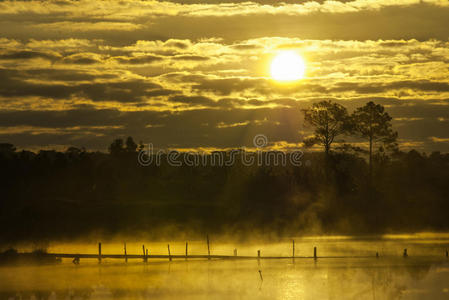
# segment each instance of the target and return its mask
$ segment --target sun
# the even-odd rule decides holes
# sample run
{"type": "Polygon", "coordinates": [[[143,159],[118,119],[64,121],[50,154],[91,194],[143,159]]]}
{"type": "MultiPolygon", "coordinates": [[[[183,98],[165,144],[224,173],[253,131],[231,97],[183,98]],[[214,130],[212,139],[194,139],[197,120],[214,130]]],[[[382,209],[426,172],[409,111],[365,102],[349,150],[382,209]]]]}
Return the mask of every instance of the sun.
{"type": "Polygon", "coordinates": [[[285,82],[294,81],[301,79],[304,77],[306,67],[303,58],[299,54],[294,51],[280,51],[272,61],[270,70],[271,76],[274,80],[285,82]]]}

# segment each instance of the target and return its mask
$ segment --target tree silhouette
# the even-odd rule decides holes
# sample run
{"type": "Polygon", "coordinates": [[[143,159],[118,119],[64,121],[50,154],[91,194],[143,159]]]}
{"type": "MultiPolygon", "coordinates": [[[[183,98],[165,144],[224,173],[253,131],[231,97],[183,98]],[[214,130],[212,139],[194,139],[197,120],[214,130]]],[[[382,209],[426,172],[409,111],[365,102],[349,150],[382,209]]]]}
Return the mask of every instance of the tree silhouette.
{"type": "Polygon", "coordinates": [[[113,141],[109,147],[109,152],[113,155],[119,155],[123,153],[125,151],[123,139],[119,138],[113,141]]]}
{"type": "Polygon", "coordinates": [[[349,120],[346,108],[339,104],[328,101],[321,101],[312,105],[311,108],[303,109],[305,125],[314,128],[314,136],[305,139],[304,142],[306,147],[310,147],[316,144],[321,144],[324,148],[326,158],[329,154],[332,144],[337,136],[344,134],[348,129],[349,120]]]}
{"type": "Polygon", "coordinates": [[[7,143],[0,143],[0,153],[9,154],[13,153],[17,150],[16,149],[13,144],[7,143]]]}
{"type": "Polygon", "coordinates": [[[372,172],[373,148],[378,142],[382,144],[378,149],[378,153],[383,153],[385,149],[394,149],[398,146],[396,142],[398,133],[392,129],[391,118],[382,105],[376,104],[370,100],[365,106],[357,108],[351,116],[352,122],[352,128],[353,132],[369,142],[369,165],[370,175],[372,172]]]}
{"type": "MultiPolygon", "coordinates": [[[[260,233],[297,234],[300,227],[305,233],[318,227],[324,232],[365,234],[392,231],[448,230],[449,192],[447,185],[449,174],[449,154],[436,152],[429,155],[413,150],[406,153],[399,151],[373,173],[373,179],[367,186],[368,161],[358,156],[351,145],[343,146],[341,150],[325,159],[321,153],[305,152],[302,160],[309,163],[300,168],[292,164],[280,165],[244,165],[240,155],[232,165],[221,167],[211,165],[213,152],[205,156],[206,164],[179,167],[168,164],[166,158],[161,158],[161,165],[154,165],[144,168],[136,163],[135,153],[126,153],[126,142],[118,139],[111,144],[110,151],[119,155],[87,151],[82,148],[70,148],[63,152],[43,150],[37,154],[27,151],[14,151],[15,147],[10,144],[0,145],[0,191],[0,244],[22,239],[35,241],[40,239],[82,237],[99,230],[114,235],[139,230],[166,238],[168,226],[174,228],[173,234],[179,234],[179,228],[187,228],[193,232],[208,232],[246,234],[253,236],[256,227],[260,233]]],[[[377,165],[377,151],[373,151],[373,162],[377,165]]],[[[226,155],[231,156],[231,149],[226,155]]]]}
{"type": "Polygon", "coordinates": [[[138,146],[137,145],[134,141],[132,137],[130,136],[129,136],[126,141],[126,152],[131,153],[137,152],[136,151],[138,146]]]}

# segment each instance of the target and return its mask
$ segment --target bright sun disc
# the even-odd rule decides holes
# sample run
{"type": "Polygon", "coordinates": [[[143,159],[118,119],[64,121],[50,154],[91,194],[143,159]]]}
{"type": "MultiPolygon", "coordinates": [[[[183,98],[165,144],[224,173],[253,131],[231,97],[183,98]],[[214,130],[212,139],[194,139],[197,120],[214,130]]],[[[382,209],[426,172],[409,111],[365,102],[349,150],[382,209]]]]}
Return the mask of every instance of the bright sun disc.
{"type": "Polygon", "coordinates": [[[270,68],[272,78],[278,81],[293,81],[301,79],[304,77],[305,69],[305,63],[303,59],[300,55],[293,51],[282,51],[274,58],[271,64],[271,70],[270,68]]]}

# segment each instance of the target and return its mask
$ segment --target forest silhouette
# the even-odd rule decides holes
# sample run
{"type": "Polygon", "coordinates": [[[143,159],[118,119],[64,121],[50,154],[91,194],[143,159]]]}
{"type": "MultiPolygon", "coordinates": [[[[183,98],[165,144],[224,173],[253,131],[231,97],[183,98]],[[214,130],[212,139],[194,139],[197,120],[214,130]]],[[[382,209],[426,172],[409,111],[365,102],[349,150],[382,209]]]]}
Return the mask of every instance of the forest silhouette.
{"type": "Polygon", "coordinates": [[[143,146],[135,143],[132,137],[114,140],[109,147],[109,153],[87,151],[82,148],[69,147],[65,152],[41,150],[37,153],[25,150],[19,151],[10,143],[0,143],[1,180],[0,243],[21,240],[73,238],[97,231],[107,234],[132,234],[137,232],[153,236],[191,232],[241,235],[252,234],[286,236],[305,234],[379,234],[391,232],[441,231],[449,229],[447,214],[449,210],[449,155],[438,152],[427,154],[412,150],[404,152],[397,145],[397,133],[391,128],[391,118],[382,106],[371,102],[349,114],[344,107],[329,101],[322,101],[303,111],[306,124],[314,133],[304,141],[306,147],[321,146],[323,151],[307,151],[302,158],[303,165],[244,165],[239,159],[231,166],[202,165],[198,166],[172,166],[163,158],[160,165],[141,166],[138,162],[138,152],[143,146]],[[367,149],[346,142],[343,138],[367,142],[367,149]]]}

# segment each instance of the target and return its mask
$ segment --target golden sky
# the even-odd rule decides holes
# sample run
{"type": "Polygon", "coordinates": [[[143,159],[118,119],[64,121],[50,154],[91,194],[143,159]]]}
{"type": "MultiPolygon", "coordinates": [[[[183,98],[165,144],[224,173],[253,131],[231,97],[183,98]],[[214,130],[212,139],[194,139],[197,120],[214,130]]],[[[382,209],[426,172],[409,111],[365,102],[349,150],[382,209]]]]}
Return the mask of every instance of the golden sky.
{"type": "Polygon", "coordinates": [[[371,100],[386,106],[394,121],[403,149],[412,147],[424,151],[449,150],[449,1],[382,0],[328,1],[285,1],[261,0],[252,2],[235,0],[111,1],[0,1],[0,142],[11,142],[21,148],[85,146],[89,149],[105,150],[113,138],[131,135],[138,141],[151,142],[158,147],[193,148],[225,148],[251,145],[255,134],[265,134],[271,143],[280,147],[297,147],[308,132],[303,127],[300,110],[319,100],[330,99],[343,104],[351,111],[371,100]],[[280,84],[270,79],[269,66],[274,56],[282,50],[296,51],[304,58],[307,67],[304,79],[289,85],[280,84]]]}

